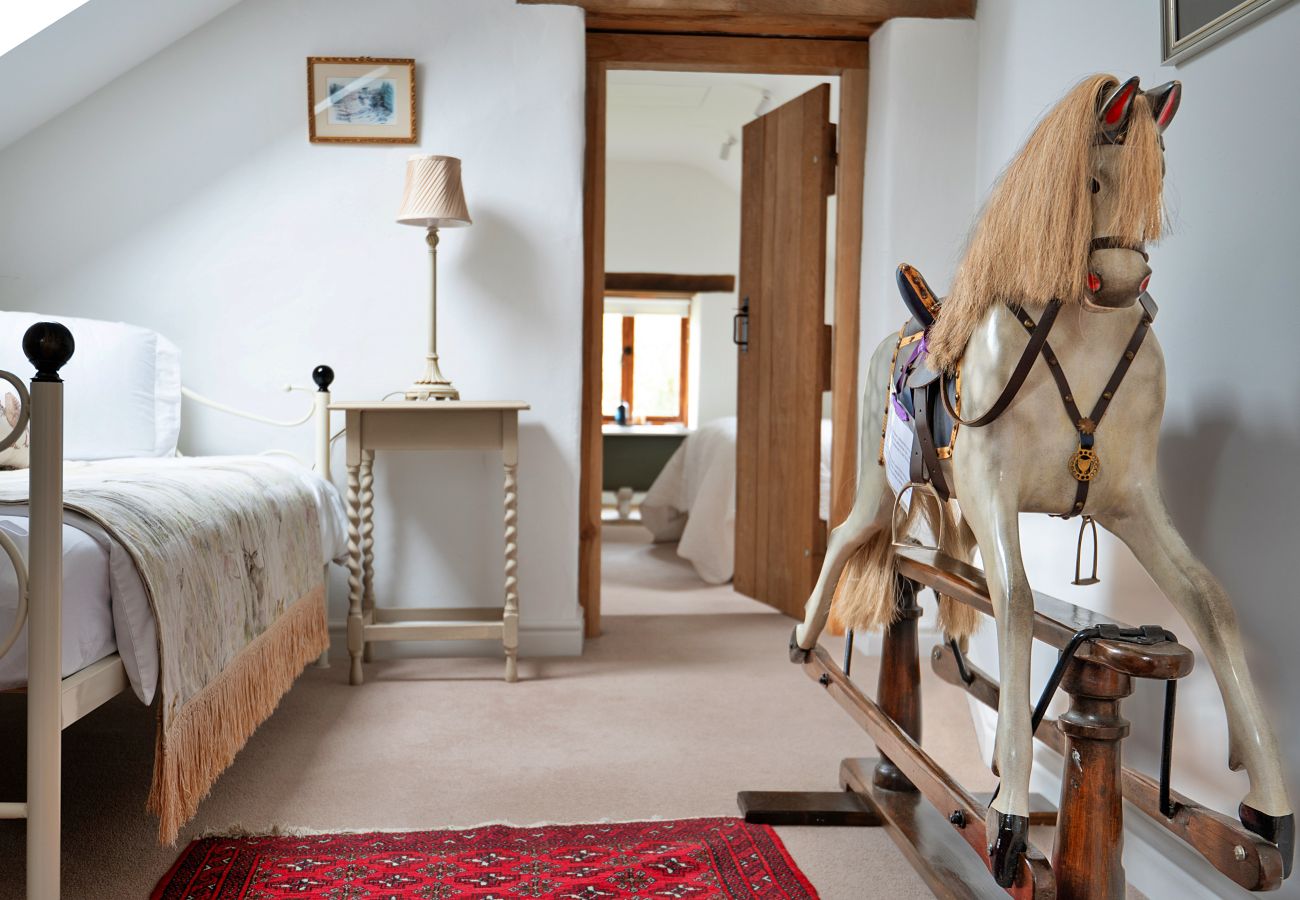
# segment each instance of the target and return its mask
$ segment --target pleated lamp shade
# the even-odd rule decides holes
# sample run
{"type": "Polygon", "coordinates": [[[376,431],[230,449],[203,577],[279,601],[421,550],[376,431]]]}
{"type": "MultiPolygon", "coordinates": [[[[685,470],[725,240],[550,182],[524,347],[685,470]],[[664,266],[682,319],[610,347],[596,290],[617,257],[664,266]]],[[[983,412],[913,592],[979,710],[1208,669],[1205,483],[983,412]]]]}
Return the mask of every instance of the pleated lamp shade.
{"type": "Polygon", "coordinates": [[[467,226],[472,224],[463,193],[461,179],[461,161],[454,157],[434,155],[419,155],[408,158],[404,195],[397,223],[437,228],[467,226]]]}

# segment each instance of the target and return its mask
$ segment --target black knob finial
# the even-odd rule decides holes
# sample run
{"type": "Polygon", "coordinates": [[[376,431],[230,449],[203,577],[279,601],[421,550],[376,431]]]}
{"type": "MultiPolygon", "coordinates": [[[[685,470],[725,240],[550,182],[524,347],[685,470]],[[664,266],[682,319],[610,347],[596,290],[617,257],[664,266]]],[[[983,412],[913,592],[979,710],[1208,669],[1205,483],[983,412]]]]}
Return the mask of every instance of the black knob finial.
{"type": "Polygon", "coordinates": [[[24,353],[37,370],[34,381],[45,382],[61,382],[58,372],[72,358],[75,348],[75,342],[69,329],[61,323],[53,322],[38,322],[29,328],[24,335],[22,344],[24,353]]]}
{"type": "Polygon", "coordinates": [[[313,381],[321,392],[328,391],[335,377],[333,369],[327,365],[318,365],[313,369],[312,376],[313,381]]]}

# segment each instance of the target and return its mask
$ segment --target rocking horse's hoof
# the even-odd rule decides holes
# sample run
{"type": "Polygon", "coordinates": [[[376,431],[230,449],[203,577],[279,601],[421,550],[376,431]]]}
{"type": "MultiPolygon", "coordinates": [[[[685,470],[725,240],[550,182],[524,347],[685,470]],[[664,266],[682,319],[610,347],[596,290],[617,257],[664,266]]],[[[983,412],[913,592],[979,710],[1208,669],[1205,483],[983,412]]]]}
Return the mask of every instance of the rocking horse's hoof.
{"type": "Polygon", "coordinates": [[[801,648],[798,643],[797,636],[797,626],[792,632],[788,643],[789,658],[792,663],[800,665],[804,664],[810,657],[811,651],[801,648]]]}
{"type": "Polygon", "coordinates": [[[1292,871],[1295,842],[1295,814],[1280,816],[1267,815],[1243,803],[1239,807],[1239,819],[1247,829],[1264,839],[1276,845],[1282,857],[1283,863],[1283,878],[1289,877],[1292,871]]]}
{"type": "Polygon", "coordinates": [[[992,830],[996,834],[988,849],[991,869],[996,882],[1000,887],[1007,888],[1013,886],[1020,868],[1021,859],[1028,850],[1029,817],[1004,814],[995,809],[990,809],[992,830]]]}

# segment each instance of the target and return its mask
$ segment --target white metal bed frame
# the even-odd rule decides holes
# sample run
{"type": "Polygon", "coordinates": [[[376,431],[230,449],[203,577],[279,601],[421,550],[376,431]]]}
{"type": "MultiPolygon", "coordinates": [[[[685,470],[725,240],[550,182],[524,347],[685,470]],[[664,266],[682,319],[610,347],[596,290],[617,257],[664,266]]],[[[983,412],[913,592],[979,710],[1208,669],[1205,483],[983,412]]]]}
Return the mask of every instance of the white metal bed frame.
{"type": "MultiPolygon", "coordinates": [[[[27,736],[27,796],[24,802],[0,802],[0,819],[27,819],[26,897],[30,900],[57,900],[60,890],[62,730],[129,687],[121,655],[114,653],[64,678],[61,674],[63,475],[63,383],[57,372],[73,355],[73,335],[62,324],[43,322],[32,326],[23,337],[23,351],[36,368],[29,392],[19,377],[0,370],[0,376],[16,388],[22,408],[16,425],[0,442],[0,451],[15,443],[30,423],[29,553],[27,561],[7,534],[0,530],[0,545],[17,571],[19,603],[14,625],[0,643],[0,657],[13,647],[25,623],[28,627],[27,736]]],[[[318,366],[311,375],[317,387],[310,412],[296,421],[275,420],[221,404],[183,388],[186,397],[223,412],[278,427],[296,427],[314,421],[315,452],[313,468],[328,479],[330,471],[329,389],[334,376],[328,366],[318,366]]],[[[316,665],[328,666],[328,648],[316,665]]],[[[328,590],[321,614],[327,616],[328,590]]]]}

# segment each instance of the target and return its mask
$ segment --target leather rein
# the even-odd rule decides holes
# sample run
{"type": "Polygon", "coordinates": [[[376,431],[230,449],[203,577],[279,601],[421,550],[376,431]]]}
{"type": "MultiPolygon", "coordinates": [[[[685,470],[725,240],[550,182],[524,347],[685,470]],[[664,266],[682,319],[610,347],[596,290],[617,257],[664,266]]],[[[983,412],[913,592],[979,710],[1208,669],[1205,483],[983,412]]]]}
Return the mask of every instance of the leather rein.
{"type": "MultiPolygon", "coordinates": [[[[1008,408],[1027,378],[1040,354],[1046,363],[1061,396],[1066,413],[1079,435],[1079,446],[1069,460],[1068,469],[1076,481],[1076,494],[1071,510],[1059,516],[1067,519],[1084,512],[1091,482],[1100,471],[1100,459],[1095,448],[1095,432],[1152,325],[1158,307],[1148,293],[1144,292],[1138,297],[1144,312],[1091,413],[1084,417],[1077,404],[1067,378],[1048,340],[1048,336],[1061,308],[1061,301],[1056,297],[1049,303],[1037,324],[1019,305],[1011,307],[1012,313],[1029,334],[1029,340],[1007,383],[990,408],[980,416],[965,420],[957,413],[948,392],[949,374],[942,373],[939,393],[946,410],[953,421],[968,427],[982,427],[992,423],[1008,408]]],[[[1093,243],[1111,240],[1102,237],[1093,243]]],[[[1139,249],[1124,244],[1123,249],[1139,249]]],[[[1119,242],[1107,245],[1119,247],[1119,242]]]]}

